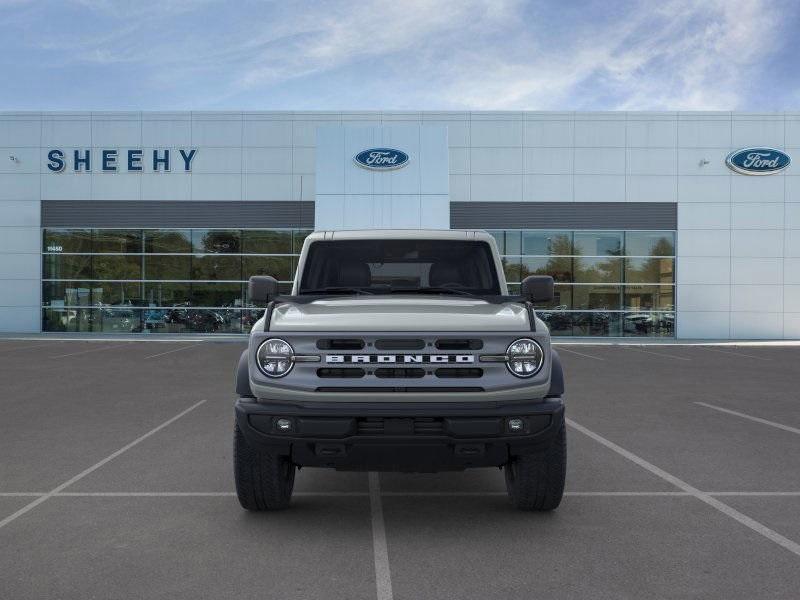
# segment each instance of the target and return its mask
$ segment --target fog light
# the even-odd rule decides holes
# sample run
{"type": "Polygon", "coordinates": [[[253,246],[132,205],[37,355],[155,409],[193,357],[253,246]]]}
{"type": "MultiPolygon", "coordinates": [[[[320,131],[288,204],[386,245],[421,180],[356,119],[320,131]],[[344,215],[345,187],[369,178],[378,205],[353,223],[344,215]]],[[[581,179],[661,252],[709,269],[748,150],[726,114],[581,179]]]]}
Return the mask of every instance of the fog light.
{"type": "Polygon", "coordinates": [[[285,418],[278,418],[275,422],[276,429],[281,432],[289,432],[292,430],[293,426],[292,420],[285,418]]]}
{"type": "Polygon", "coordinates": [[[524,423],[523,419],[519,418],[510,418],[507,422],[508,429],[512,432],[522,432],[524,429],[524,423]]]}

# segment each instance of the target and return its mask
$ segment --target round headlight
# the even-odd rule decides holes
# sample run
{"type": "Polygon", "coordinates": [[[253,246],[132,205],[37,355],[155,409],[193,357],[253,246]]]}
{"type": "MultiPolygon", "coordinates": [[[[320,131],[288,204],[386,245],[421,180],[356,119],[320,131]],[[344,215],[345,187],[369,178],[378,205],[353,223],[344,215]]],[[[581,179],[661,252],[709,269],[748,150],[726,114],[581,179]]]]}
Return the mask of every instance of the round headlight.
{"type": "Polygon", "coordinates": [[[261,371],[267,376],[276,378],[284,376],[290,372],[294,364],[294,351],[290,344],[281,339],[276,338],[272,338],[263,342],[257,350],[256,361],[261,371]]]}
{"type": "Polygon", "coordinates": [[[544,353],[541,346],[535,341],[524,337],[513,342],[508,347],[506,352],[507,358],[507,367],[512,374],[519,377],[530,377],[536,374],[541,368],[544,362],[544,353]]]}

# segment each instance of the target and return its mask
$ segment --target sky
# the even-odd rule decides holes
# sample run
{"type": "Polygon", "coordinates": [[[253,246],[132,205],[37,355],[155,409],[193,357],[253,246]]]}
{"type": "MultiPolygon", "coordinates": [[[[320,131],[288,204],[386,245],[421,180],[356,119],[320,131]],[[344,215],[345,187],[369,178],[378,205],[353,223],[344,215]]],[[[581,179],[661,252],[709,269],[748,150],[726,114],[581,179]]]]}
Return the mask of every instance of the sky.
{"type": "Polygon", "coordinates": [[[167,0],[0,0],[0,110],[679,110],[800,110],[800,4],[795,0],[528,1],[504,0],[353,0],[338,2],[167,0]]]}

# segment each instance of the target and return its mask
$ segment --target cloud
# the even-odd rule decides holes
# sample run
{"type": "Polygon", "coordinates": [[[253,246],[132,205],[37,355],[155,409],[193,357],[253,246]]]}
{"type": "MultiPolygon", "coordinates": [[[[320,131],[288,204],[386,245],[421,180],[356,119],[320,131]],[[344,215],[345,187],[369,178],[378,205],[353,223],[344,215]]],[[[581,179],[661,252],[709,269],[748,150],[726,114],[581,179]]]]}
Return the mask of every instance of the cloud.
{"type": "MultiPolygon", "coordinates": [[[[343,108],[646,110],[776,108],[757,105],[760,90],[772,85],[783,90],[782,101],[794,101],[800,94],[791,79],[769,81],[766,67],[794,64],[789,24],[798,16],[798,8],[788,0],[774,0],[767,9],[762,3],[733,4],[722,0],[665,0],[657,4],[640,0],[561,2],[509,0],[411,0],[376,3],[328,2],[213,2],[209,0],[150,0],[127,4],[106,0],[77,0],[48,9],[35,2],[5,11],[17,19],[15,27],[25,33],[11,41],[10,31],[0,23],[0,64],[42,74],[73,71],[79,79],[60,94],[82,98],[112,86],[130,90],[136,99],[156,94],[168,107],[223,108],[256,107],[343,108]]],[[[14,94],[25,90],[13,85],[14,94]]]]}

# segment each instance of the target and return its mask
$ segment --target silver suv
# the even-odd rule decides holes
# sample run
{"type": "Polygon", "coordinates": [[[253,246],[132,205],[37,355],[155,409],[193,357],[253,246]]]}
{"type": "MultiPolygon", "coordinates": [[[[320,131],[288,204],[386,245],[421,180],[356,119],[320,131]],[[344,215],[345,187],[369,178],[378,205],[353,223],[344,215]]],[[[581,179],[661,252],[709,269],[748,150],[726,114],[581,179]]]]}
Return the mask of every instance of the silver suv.
{"type": "Polygon", "coordinates": [[[556,509],[563,495],[566,461],[562,368],[545,323],[535,315],[534,304],[553,301],[553,279],[546,276],[529,276],[521,283],[521,296],[509,295],[501,260],[493,236],[481,231],[376,230],[317,232],[305,239],[291,295],[278,295],[278,282],[272,277],[250,277],[249,301],[266,305],[264,316],[255,323],[236,373],[237,400],[234,445],[234,468],[238,499],[249,510],[281,509],[289,505],[297,466],[331,467],[342,470],[431,472],[479,467],[503,467],[510,500],[522,510],[556,509]]]}

